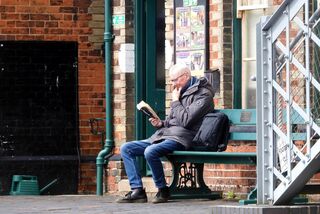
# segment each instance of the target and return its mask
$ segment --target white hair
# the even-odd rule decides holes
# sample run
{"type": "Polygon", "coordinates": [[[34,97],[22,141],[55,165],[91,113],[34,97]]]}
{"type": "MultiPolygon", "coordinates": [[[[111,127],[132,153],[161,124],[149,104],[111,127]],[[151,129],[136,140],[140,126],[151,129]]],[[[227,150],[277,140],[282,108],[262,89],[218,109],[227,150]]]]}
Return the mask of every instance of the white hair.
{"type": "Polygon", "coordinates": [[[180,75],[184,73],[186,73],[189,77],[191,76],[191,72],[188,66],[187,66],[183,63],[178,63],[176,64],[175,64],[170,68],[169,73],[171,75],[177,74],[180,75]]]}

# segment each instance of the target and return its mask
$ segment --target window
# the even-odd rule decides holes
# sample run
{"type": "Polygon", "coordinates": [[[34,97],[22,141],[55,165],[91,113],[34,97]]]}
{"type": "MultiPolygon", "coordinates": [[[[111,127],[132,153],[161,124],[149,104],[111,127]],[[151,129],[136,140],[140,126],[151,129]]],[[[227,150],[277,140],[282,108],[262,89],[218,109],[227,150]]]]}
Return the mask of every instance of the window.
{"type": "Polygon", "coordinates": [[[242,75],[241,79],[242,84],[241,91],[241,98],[242,96],[241,107],[244,108],[256,108],[256,84],[255,80],[256,72],[256,28],[252,26],[255,26],[260,21],[260,17],[265,15],[265,9],[268,7],[267,0],[237,0],[237,12],[241,14],[242,22],[241,20],[242,30],[242,58],[241,62],[242,66],[242,75]]]}

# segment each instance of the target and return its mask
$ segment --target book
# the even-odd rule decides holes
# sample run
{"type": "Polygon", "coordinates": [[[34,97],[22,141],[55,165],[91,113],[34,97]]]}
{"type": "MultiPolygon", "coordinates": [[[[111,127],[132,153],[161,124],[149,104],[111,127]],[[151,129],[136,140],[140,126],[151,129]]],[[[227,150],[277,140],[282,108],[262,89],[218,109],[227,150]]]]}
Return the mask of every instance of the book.
{"type": "Polygon", "coordinates": [[[156,113],[149,104],[145,103],[144,101],[140,101],[137,105],[137,109],[141,111],[149,117],[151,118],[155,118],[160,120],[159,116],[156,113]]]}

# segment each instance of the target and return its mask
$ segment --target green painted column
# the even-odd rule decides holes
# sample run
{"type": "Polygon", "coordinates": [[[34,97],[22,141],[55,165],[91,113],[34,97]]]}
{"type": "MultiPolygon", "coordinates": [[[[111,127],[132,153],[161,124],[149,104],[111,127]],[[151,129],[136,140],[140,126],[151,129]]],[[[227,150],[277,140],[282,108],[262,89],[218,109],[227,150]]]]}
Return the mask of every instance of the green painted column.
{"type": "Polygon", "coordinates": [[[112,44],[114,36],[111,31],[112,16],[111,13],[111,0],[105,0],[105,31],[104,35],[105,47],[105,93],[106,99],[105,97],[106,103],[106,138],[105,140],[104,149],[100,151],[96,159],[96,166],[97,170],[96,181],[96,195],[103,195],[103,168],[105,164],[108,164],[108,158],[112,156],[114,146],[113,133],[113,124],[112,117],[113,119],[112,106],[112,71],[111,58],[112,44]]]}
{"type": "MultiPolygon", "coordinates": [[[[135,11],[134,18],[135,27],[134,31],[135,35],[134,39],[135,41],[135,104],[136,104],[145,98],[145,64],[146,66],[145,59],[145,38],[146,40],[145,34],[144,11],[144,1],[135,1],[135,11]]],[[[143,120],[143,116],[136,108],[135,115],[135,139],[141,139],[145,137],[145,121],[143,120]]]]}
{"type": "Polygon", "coordinates": [[[233,0],[233,54],[234,52],[233,59],[233,108],[236,109],[241,109],[242,105],[241,93],[242,89],[242,83],[241,85],[242,77],[242,34],[241,19],[237,19],[237,0],[233,0]]]}
{"type": "MultiPolygon", "coordinates": [[[[145,72],[146,68],[146,53],[145,48],[146,50],[145,42],[146,38],[145,16],[145,1],[134,1],[135,5],[134,10],[135,8],[134,21],[135,27],[134,32],[135,38],[134,36],[135,48],[135,105],[142,100],[144,100],[146,96],[145,78],[146,78],[145,72]]],[[[145,127],[146,127],[145,121],[143,117],[143,114],[139,113],[135,107],[135,139],[139,140],[140,139],[144,139],[146,135],[146,131],[145,127]]],[[[144,174],[146,165],[141,156],[138,161],[142,174],[144,174]]]]}

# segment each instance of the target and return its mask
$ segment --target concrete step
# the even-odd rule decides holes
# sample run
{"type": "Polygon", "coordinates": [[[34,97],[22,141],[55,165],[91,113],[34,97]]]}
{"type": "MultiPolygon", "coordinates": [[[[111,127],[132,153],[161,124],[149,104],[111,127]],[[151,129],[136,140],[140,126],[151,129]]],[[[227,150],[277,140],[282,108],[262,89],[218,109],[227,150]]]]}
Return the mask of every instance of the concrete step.
{"type": "MultiPolygon", "coordinates": [[[[152,178],[150,177],[142,177],[143,185],[148,196],[153,196],[157,193],[158,189],[156,188],[152,178]]],[[[118,184],[118,192],[122,194],[127,192],[131,190],[130,187],[128,179],[122,179],[118,184]]]]}
{"type": "Polygon", "coordinates": [[[319,214],[320,212],[320,205],[316,204],[318,205],[308,205],[286,206],[279,206],[257,205],[248,205],[244,206],[242,205],[238,206],[222,205],[214,206],[212,211],[214,211],[211,213],[218,214],[270,214],[291,214],[295,213],[304,214],[319,214]]]}

